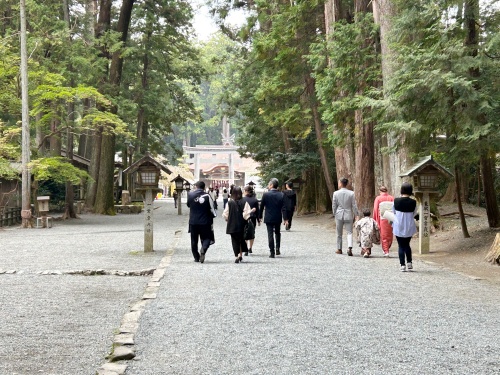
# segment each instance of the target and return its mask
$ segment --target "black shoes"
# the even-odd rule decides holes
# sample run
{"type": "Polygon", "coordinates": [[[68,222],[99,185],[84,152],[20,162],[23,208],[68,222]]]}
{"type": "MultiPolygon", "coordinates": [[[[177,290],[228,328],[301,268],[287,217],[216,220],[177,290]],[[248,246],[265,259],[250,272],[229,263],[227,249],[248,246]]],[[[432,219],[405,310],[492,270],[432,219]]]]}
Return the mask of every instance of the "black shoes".
{"type": "Polygon", "coordinates": [[[205,257],[205,250],[202,249],[200,253],[200,262],[203,263],[204,263],[205,257]]]}
{"type": "Polygon", "coordinates": [[[280,250],[278,249],[276,249],[276,255],[281,255],[280,250]]]}
{"type": "Polygon", "coordinates": [[[275,258],[275,254],[273,253],[271,253],[269,257],[270,258],[275,258]]]}
{"type": "Polygon", "coordinates": [[[353,256],[352,249],[350,246],[347,252],[348,257],[349,256],[353,256]]]}
{"type": "Polygon", "coordinates": [[[250,252],[244,252],[244,255],[247,256],[248,256],[248,253],[250,252]]]}
{"type": "Polygon", "coordinates": [[[248,253],[252,253],[252,248],[249,248],[248,251],[248,253]]]}

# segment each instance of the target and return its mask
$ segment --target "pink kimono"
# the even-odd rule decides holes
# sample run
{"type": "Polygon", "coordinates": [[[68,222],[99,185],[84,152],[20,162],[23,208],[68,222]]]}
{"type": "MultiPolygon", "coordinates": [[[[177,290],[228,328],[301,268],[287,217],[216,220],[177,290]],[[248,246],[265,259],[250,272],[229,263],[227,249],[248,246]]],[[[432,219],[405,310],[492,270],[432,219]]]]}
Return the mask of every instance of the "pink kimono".
{"type": "Polygon", "coordinates": [[[380,195],[376,197],[374,202],[373,215],[374,220],[376,221],[380,229],[381,240],[381,244],[384,254],[388,255],[391,246],[393,241],[393,234],[392,227],[388,220],[381,218],[379,206],[381,202],[394,202],[394,197],[390,195],[386,192],[380,192],[380,195]]]}

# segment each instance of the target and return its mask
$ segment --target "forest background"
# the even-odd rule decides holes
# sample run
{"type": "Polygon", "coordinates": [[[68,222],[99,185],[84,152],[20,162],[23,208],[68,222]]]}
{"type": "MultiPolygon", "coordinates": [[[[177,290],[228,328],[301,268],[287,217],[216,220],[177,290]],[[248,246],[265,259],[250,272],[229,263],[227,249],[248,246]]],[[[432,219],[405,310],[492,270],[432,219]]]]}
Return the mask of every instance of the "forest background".
{"type": "MultiPolygon", "coordinates": [[[[220,120],[227,115],[235,132],[242,156],[250,156],[260,163],[263,181],[272,176],[283,180],[300,177],[306,182],[299,199],[301,212],[323,212],[329,209],[337,178],[346,177],[353,185],[359,207],[371,207],[380,183],[397,196],[401,182],[399,175],[422,156],[431,155],[456,175],[454,181],[442,181],[441,192],[445,199],[469,202],[486,208],[489,227],[499,227],[500,173],[500,5],[498,1],[307,0],[206,0],[221,31],[203,43],[193,37],[193,9],[189,1],[169,0],[52,0],[38,1],[26,0],[31,154],[34,189],[49,189],[50,185],[65,186],[66,217],[73,217],[73,186],[85,178],[87,209],[103,214],[114,214],[114,160],[118,153],[126,164],[143,156],[147,150],[172,166],[181,162],[182,145],[220,143],[220,120]],[[234,28],[226,20],[234,8],[244,12],[247,22],[234,28]],[[73,167],[73,154],[91,160],[88,175],[73,167]]],[[[0,4],[0,177],[13,179],[18,175],[10,163],[21,158],[20,18],[18,1],[6,0],[0,4]]]]}

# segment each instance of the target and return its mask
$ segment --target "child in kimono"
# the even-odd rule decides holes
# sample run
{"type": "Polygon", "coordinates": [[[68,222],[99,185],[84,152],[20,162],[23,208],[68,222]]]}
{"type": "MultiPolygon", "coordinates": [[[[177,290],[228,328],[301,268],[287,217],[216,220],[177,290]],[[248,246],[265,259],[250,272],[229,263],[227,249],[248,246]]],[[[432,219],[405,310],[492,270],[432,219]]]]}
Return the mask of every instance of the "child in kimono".
{"type": "Polygon", "coordinates": [[[371,213],[370,209],[364,209],[363,212],[364,217],[356,222],[355,226],[357,233],[358,238],[358,242],[361,248],[361,255],[366,258],[370,257],[373,244],[380,244],[380,230],[378,225],[376,221],[370,217],[371,213]]]}

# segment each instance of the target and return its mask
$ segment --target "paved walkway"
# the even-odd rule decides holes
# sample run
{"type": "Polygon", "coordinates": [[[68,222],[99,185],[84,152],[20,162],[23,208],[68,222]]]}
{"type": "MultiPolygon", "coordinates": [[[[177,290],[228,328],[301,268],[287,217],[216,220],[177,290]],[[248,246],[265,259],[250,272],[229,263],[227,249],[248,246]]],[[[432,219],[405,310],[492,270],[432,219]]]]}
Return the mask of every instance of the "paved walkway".
{"type": "Polygon", "coordinates": [[[254,253],[241,264],[234,264],[229,235],[225,235],[225,223],[221,217],[216,219],[216,244],[210,248],[204,264],[192,262],[186,216],[178,217],[170,202],[157,202],[155,213],[155,254],[141,254],[142,216],[120,215],[112,218],[86,215],[79,221],[59,222],[51,229],[28,230],[14,229],[0,232],[0,270],[18,270],[15,274],[0,274],[1,299],[0,312],[4,324],[0,325],[0,374],[68,374],[121,373],[138,375],[163,374],[500,374],[498,287],[416,261],[414,272],[400,273],[396,257],[385,259],[378,247],[372,259],[333,254],[335,235],[324,231],[308,218],[295,218],[292,231],[283,233],[282,256],[272,259],[268,258],[265,227],[258,227],[254,253]],[[119,362],[114,368],[105,358],[117,337],[126,335],[125,326],[132,326],[127,347],[134,349],[135,359],[119,362]],[[38,271],[101,269],[106,276],[88,276],[63,274],[39,275],[38,271]],[[157,271],[151,276],[115,276],[110,270],[157,271]],[[139,325],[127,324],[127,318],[131,316],[139,325]]]}

